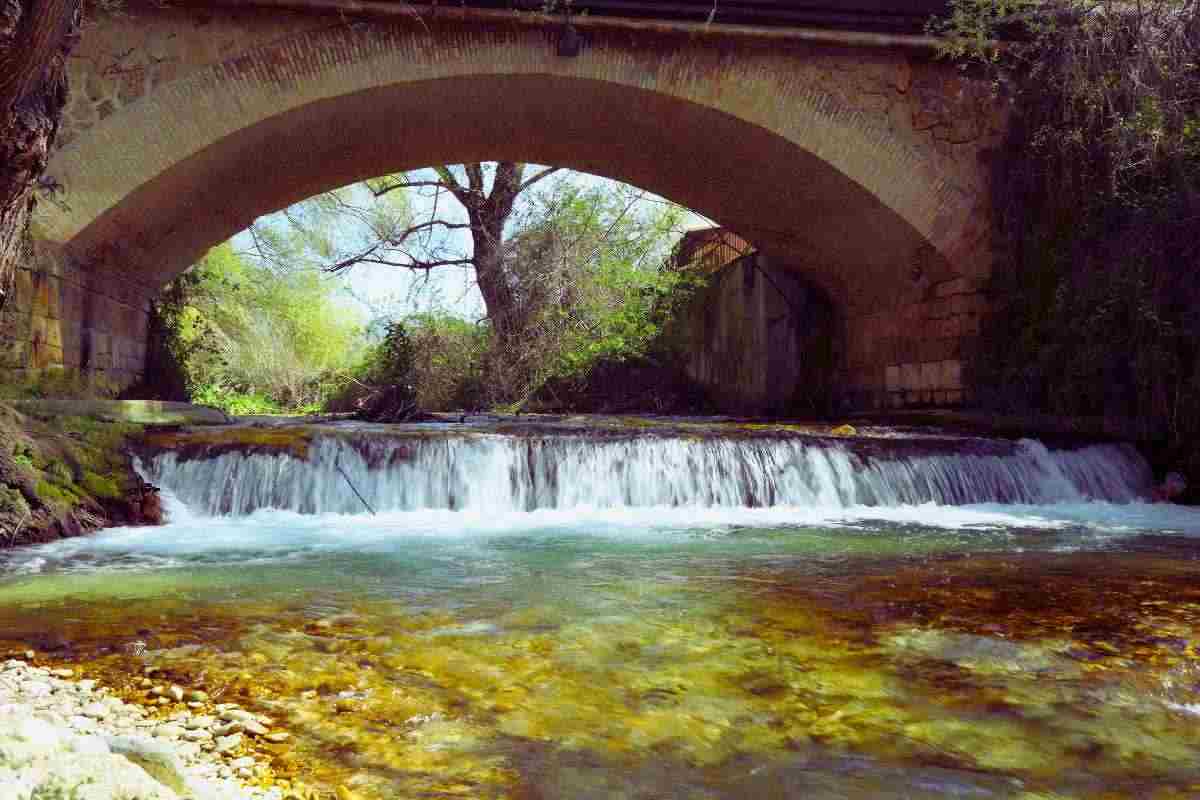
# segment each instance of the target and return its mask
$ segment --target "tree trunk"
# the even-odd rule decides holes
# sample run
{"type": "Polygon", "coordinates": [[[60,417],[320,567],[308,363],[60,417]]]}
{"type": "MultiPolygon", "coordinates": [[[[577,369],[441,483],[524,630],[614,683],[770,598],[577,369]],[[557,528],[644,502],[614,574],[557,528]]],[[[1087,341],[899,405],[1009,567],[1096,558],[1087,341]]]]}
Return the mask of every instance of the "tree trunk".
{"type": "Polygon", "coordinates": [[[478,221],[473,220],[473,254],[476,272],[476,280],[498,343],[504,344],[511,333],[519,327],[515,318],[516,306],[513,290],[505,270],[502,234],[504,220],[486,215],[473,215],[479,217],[478,221]]]}
{"type": "Polygon", "coordinates": [[[81,0],[0,0],[0,310],[11,293],[16,270],[22,258],[28,230],[29,216],[35,202],[34,190],[45,169],[67,97],[66,58],[78,38],[81,0]]]}

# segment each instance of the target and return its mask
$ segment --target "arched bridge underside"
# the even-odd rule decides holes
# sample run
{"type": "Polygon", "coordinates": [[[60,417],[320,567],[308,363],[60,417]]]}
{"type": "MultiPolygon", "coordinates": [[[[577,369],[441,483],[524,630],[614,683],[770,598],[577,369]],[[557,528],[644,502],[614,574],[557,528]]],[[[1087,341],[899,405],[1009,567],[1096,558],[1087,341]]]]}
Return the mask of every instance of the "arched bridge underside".
{"type": "Polygon", "coordinates": [[[984,307],[981,289],[992,268],[986,164],[1004,123],[985,90],[922,51],[794,42],[694,33],[592,29],[576,58],[556,56],[554,30],[522,24],[439,17],[390,23],[284,12],[134,9],[92,26],[71,63],[72,97],[48,177],[62,186],[57,201],[41,203],[35,233],[39,258],[21,276],[16,302],[4,310],[4,368],[83,367],[118,383],[130,383],[143,366],[147,304],[166,281],[259,216],[321,191],[372,176],[441,163],[501,158],[562,165],[626,181],[682,203],[740,233],[776,264],[801,271],[825,289],[840,308],[844,339],[839,376],[843,395],[857,406],[961,402],[960,374],[984,307]]]}

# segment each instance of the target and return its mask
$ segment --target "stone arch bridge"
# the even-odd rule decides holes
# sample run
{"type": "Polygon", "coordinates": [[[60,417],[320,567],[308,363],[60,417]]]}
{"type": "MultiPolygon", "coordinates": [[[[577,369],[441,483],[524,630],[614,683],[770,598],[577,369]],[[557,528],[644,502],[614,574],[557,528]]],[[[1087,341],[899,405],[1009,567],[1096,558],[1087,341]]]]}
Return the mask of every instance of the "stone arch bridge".
{"type": "Polygon", "coordinates": [[[986,89],[935,57],[925,38],[811,29],[672,23],[609,17],[581,18],[582,48],[574,58],[558,54],[559,21],[537,14],[474,8],[447,10],[342,0],[257,0],[252,4],[157,7],[128,4],[120,15],[91,23],[70,62],[71,98],[46,178],[61,188],[40,204],[35,227],[36,256],[19,275],[18,289],[0,321],[0,369],[27,370],[64,365],[124,386],[136,379],[145,358],[147,305],[165,283],[257,217],[321,191],[372,176],[441,163],[504,159],[563,165],[629,182],[686,205],[740,234],[777,268],[797,270],[826,291],[839,312],[838,385],[850,404],[865,407],[962,403],[961,369],[978,329],[992,258],[987,175],[1005,120],[986,89]]]}

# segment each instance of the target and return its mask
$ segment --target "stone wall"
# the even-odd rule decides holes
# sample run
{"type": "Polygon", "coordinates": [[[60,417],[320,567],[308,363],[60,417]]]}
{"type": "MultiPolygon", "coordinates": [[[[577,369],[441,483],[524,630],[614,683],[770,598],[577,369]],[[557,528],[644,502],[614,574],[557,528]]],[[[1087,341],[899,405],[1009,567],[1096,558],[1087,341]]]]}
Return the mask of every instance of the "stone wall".
{"type": "Polygon", "coordinates": [[[915,299],[895,307],[848,316],[847,327],[854,334],[848,337],[841,391],[844,407],[863,410],[940,406],[955,407],[969,404],[971,399],[965,392],[962,376],[964,364],[973,357],[982,319],[989,307],[990,301],[981,281],[960,277],[929,283],[915,299]]]}
{"type": "Polygon", "coordinates": [[[739,258],[710,275],[708,286],[698,291],[675,321],[669,334],[683,352],[688,376],[702,385],[723,413],[755,415],[809,415],[823,413],[830,407],[841,336],[835,312],[826,295],[794,272],[771,268],[763,255],[752,254],[739,258]]]}
{"type": "Polygon", "coordinates": [[[980,292],[963,293],[961,283],[946,282],[930,288],[931,300],[907,305],[897,323],[887,312],[858,318],[844,316],[824,292],[791,269],[774,267],[759,253],[738,259],[714,272],[706,289],[698,292],[670,332],[685,353],[687,374],[705,387],[724,413],[804,416],[834,411],[961,406],[968,402],[962,380],[963,364],[985,300],[980,292]],[[914,335],[893,334],[897,324],[905,324],[914,335]]]}
{"type": "Polygon", "coordinates": [[[37,256],[18,269],[13,295],[0,313],[0,380],[16,383],[27,381],[46,370],[61,369],[81,372],[101,391],[115,391],[134,383],[141,375],[145,360],[148,302],[144,293],[133,291],[117,274],[81,269],[43,244],[37,256]]]}

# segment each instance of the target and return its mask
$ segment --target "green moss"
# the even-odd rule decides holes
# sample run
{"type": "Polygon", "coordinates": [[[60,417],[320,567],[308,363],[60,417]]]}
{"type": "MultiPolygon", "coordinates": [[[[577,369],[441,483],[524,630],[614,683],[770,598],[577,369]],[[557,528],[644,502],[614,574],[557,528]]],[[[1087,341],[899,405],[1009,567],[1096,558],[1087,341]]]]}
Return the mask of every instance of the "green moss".
{"type": "Polygon", "coordinates": [[[90,471],[85,471],[81,481],[82,488],[91,496],[98,499],[119,499],[124,495],[117,481],[90,471]]]}
{"type": "Polygon", "coordinates": [[[114,397],[119,391],[120,387],[112,381],[102,377],[59,367],[51,367],[36,373],[23,381],[9,383],[0,387],[0,397],[11,400],[20,400],[50,398],[114,397]]]}
{"type": "Polygon", "coordinates": [[[218,428],[188,431],[153,431],[144,436],[144,442],[153,448],[179,450],[186,448],[226,448],[262,452],[287,452],[300,459],[306,458],[312,434],[303,427],[262,428],[245,427],[233,428],[218,428]]]}
{"type": "Polygon", "coordinates": [[[63,462],[59,460],[52,460],[42,469],[52,481],[60,485],[64,485],[72,483],[74,479],[73,471],[63,462]]]}
{"type": "Polygon", "coordinates": [[[38,498],[51,507],[59,509],[72,507],[79,501],[79,497],[71,488],[58,486],[46,480],[38,480],[35,490],[38,498]]]}
{"type": "Polygon", "coordinates": [[[15,489],[5,486],[0,486],[0,513],[5,513],[14,514],[20,517],[24,517],[30,515],[30,508],[21,493],[15,489]]]}

